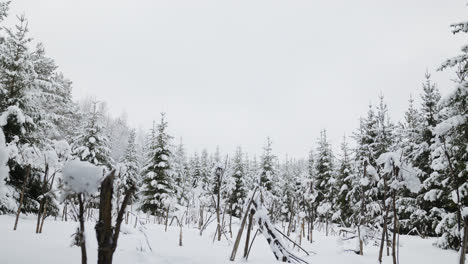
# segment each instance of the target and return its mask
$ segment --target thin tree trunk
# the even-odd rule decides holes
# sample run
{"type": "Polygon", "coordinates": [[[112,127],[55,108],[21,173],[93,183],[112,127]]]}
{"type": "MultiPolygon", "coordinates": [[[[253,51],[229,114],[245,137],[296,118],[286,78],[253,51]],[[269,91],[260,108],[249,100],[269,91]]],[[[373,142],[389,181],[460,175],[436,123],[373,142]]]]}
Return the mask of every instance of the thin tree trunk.
{"type": "Polygon", "coordinates": [[[396,258],[396,237],[398,230],[397,231],[398,219],[396,209],[396,198],[395,189],[392,194],[394,217],[394,226],[393,235],[392,248],[392,252],[393,264],[395,264],[397,263],[396,258]]]}
{"type": "Polygon", "coordinates": [[[180,227],[179,242],[179,246],[183,246],[183,242],[182,240],[183,236],[182,233],[183,231],[182,222],[180,223],[180,227]]]}
{"type": "Polygon", "coordinates": [[[232,213],[233,215],[232,208],[232,204],[231,206],[231,210],[229,220],[229,231],[231,239],[232,239],[232,213]]]}
{"type": "Polygon", "coordinates": [[[249,217],[249,221],[247,231],[245,244],[244,251],[244,258],[247,258],[249,245],[250,240],[250,236],[253,223],[253,216],[250,212],[249,217]]]}
{"type": "Polygon", "coordinates": [[[363,255],[363,241],[361,237],[360,227],[362,226],[358,225],[358,229],[359,245],[359,255],[363,255]]]}
{"type": "MultiPolygon", "coordinates": [[[[365,206],[366,208],[365,201],[366,203],[364,188],[361,184],[361,206],[360,211],[361,215],[359,217],[358,233],[359,239],[359,254],[362,255],[363,255],[363,240],[361,234],[361,225],[362,227],[365,223],[364,224],[365,216],[365,206]]],[[[367,168],[368,162],[366,159],[364,162],[363,174],[363,178],[366,178],[367,176],[367,168]]]]}
{"type": "Polygon", "coordinates": [[[234,244],[230,259],[230,261],[234,261],[237,250],[239,246],[240,240],[245,227],[245,222],[246,224],[247,217],[250,211],[250,208],[252,204],[258,187],[254,190],[254,191],[244,214],[243,213],[243,218],[237,235],[236,240],[234,244]]]}
{"type": "Polygon", "coordinates": [[[204,207],[200,206],[199,213],[199,217],[198,226],[199,230],[201,230],[203,226],[204,219],[203,208],[204,207]]]}
{"type": "Polygon", "coordinates": [[[165,226],[165,232],[167,232],[168,222],[169,215],[169,211],[170,207],[168,206],[166,211],[165,226]]]}
{"type": "Polygon", "coordinates": [[[389,209],[387,205],[386,206],[387,194],[387,184],[386,175],[384,175],[384,183],[383,198],[382,202],[383,208],[385,211],[384,217],[383,220],[383,228],[381,237],[381,241],[379,251],[379,255],[378,259],[379,263],[382,263],[383,251],[385,240],[385,236],[388,228],[387,225],[387,221],[389,209]]]}
{"type": "Polygon", "coordinates": [[[84,202],[82,198],[82,194],[78,194],[79,208],[79,215],[80,229],[78,234],[80,243],[81,253],[82,258],[81,259],[81,263],[83,264],[87,264],[87,254],[86,250],[85,231],[85,224],[84,215],[85,211],[84,206],[84,202]]]}
{"type": "Polygon", "coordinates": [[[385,231],[386,235],[386,244],[387,256],[390,256],[390,241],[388,227],[387,225],[386,232],[385,231]]]}
{"type": "Polygon", "coordinates": [[[45,219],[47,216],[47,208],[48,204],[46,200],[44,207],[44,210],[43,210],[41,223],[39,229],[39,233],[42,233],[42,231],[45,219]]]}
{"type": "Polygon", "coordinates": [[[41,190],[41,195],[43,196],[41,199],[37,217],[36,232],[37,233],[41,233],[39,232],[41,220],[42,219],[41,214],[42,214],[44,205],[46,201],[46,199],[44,195],[46,193],[47,189],[47,181],[49,168],[48,164],[46,164],[45,169],[42,187],[41,190]]]}
{"type": "Polygon", "coordinates": [[[293,212],[290,212],[290,218],[289,216],[288,227],[287,234],[289,237],[292,229],[293,221],[294,214],[293,213],[293,212]]]}
{"type": "Polygon", "coordinates": [[[460,250],[460,264],[465,264],[466,253],[467,249],[468,239],[468,216],[465,216],[464,223],[464,235],[462,244],[460,250]]]}
{"type": "Polygon", "coordinates": [[[26,169],[26,176],[22,186],[22,190],[21,192],[20,199],[17,212],[14,226],[14,230],[18,229],[17,228],[19,217],[22,207],[24,199],[24,195],[27,183],[29,179],[31,172],[31,165],[28,165],[26,169]]]}

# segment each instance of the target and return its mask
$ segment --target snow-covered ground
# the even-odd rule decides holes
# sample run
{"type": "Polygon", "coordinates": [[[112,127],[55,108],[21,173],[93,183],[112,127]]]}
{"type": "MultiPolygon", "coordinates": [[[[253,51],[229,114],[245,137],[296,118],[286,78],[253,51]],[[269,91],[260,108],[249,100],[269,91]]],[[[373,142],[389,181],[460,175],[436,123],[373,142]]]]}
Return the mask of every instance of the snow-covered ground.
{"type": "MultiPolygon", "coordinates": [[[[175,225],[164,232],[164,226],[151,223],[135,229],[130,225],[124,225],[123,230],[125,234],[120,237],[118,247],[114,257],[114,263],[118,264],[137,263],[179,263],[208,264],[233,263],[228,260],[232,249],[232,243],[223,238],[221,242],[212,242],[214,231],[214,224],[201,237],[196,227],[183,229],[183,247],[178,246],[179,230],[175,225]]],[[[17,231],[13,231],[14,216],[0,215],[0,263],[10,264],[23,263],[69,264],[80,263],[80,249],[76,247],[70,247],[72,235],[76,229],[78,223],[49,220],[45,222],[43,234],[35,234],[35,219],[31,217],[21,217],[17,231]]],[[[365,249],[365,256],[359,256],[351,252],[345,252],[343,243],[335,236],[326,237],[323,233],[315,232],[313,245],[307,242],[303,243],[304,248],[317,253],[308,257],[304,257],[305,253],[294,251],[310,263],[321,264],[373,264],[377,263],[378,246],[367,245],[365,249]]],[[[422,239],[418,237],[400,236],[400,263],[416,264],[457,263],[457,255],[455,251],[442,250],[432,246],[434,239],[422,239]]],[[[260,236],[255,241],[248,263],[257,264],[274,263],[275,259],[264,238],[260,236]]],[[[88,222],[86,226],[87,238],[88,263],[96,263],[97,253],[97,245],[94,230],[94,223],[88,222]]],[[[241,256],[243,251],[243,242],[239,248],[236,263],[245,263],[241,256]]],[[[391,263],[391,257],[385,257],[384,263],[391,263]]],[[[235,227],[233,237],[238,232],[235,227]]]]}

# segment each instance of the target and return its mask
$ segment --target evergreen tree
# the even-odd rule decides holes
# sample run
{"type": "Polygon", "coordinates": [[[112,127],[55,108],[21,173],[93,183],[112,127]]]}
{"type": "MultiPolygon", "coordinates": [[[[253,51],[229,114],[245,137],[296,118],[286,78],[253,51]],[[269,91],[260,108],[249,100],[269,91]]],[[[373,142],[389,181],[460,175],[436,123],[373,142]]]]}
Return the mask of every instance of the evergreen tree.
{"type": "Polygon", "coordinates": [[[243,161],[243,155],[241,147],[238,147],[235,153],[233,162],[232,175],[230,176],[233,180],[233,185],[231,193],[230,192],[229,202],[231,205],[231,214],[235,216],[239,217],[242,212],[243,206],[246,199],[247,192],[246,187],[246,178],[245,165],[243,161]]]}
{"type": "Polygon", "coordinates": [[[200,158],[197,152],[195,152],[193,156],[191,158],[189,163],[190,165],[190,177],[192,180],[192,188],[198,188],[201,182],[201,169],[200,158]]]}
{"type": "Polygon", "coordinates": [[[138,159],[135,140],[136,138],[136,134],[135,130],[132,130],[129,135],[127,147],[125,151],[124,155],[121,161],[122,167],[120,174],[121,180],[117,190],[118,194],[122,197],[132,186],[136,187],[137,192],[134,192],[133,200],[132,202],[136,200],[136,195],[141,184],[140,179],[140,165],[138,159]]]}
{"type": "Polygon", "coordinates": [[[434,171],[431,166],[432,161],[431,150],[430,146],[435,140],[434,128],[438,125],[439,121],[438,114],[440,110],[438,106],[441,96],[435,84],[431,82],[429,73],[425,74],[426,81],[423,84],[423,92],[421,95],[422,103],[421,107],[422,125],[420,132],[417,150],[413,160],[413,165],[420,170],[420,177],[422,184],[422,189],[417,197],[417,201],[419,209],[413,213],[411,217],[416,227],[419,227],[421,233],[424,235],[436,236],[435,228],[442,217],[444,211],[443,206],[448,203],[442,199],[443,196],[441,191],[443,188],[442,183],[438,178],[438,176],[433,174],[434,171]]]}
{"type": "Polygon", "coordinates": [[[351,219],[352,211],[351,207],[352,205],[352,201],[349,196],[352,185],[352,179],[353,169],[351,163],[351,154],[348,145],[347,141],[345,136],[341,145],[341,158],[339,161],[339,169],[337,175],[337,179],[336,183],[338,191],[336,199],[337,214],[335,218],[339,217],[341,222],[348,226],[351,224],[351,219]]]}
{"type": "Polygon", "coordinates": [[[165,119],[165,114],[161,113],[161,120],[157,128],[157,135],[154,127],[151,133],[151,143],[148,155],[148,159],[142,171],[143,176],[142,201],[141,209],[145,212],[151,213],[155,215],[163,215],[164,210],[167,209],[167,204],[173,195],[173,184],[169,159],[172,154],[170,150],[170,144],[171,136],[166,133],[168,123],[165,119]]]}
{"type": "Polygon", "coordinates": [[[19,144],[34,143],[33,132],[35,126],[33,118],[35,114],[33,105],[29,103],[30,98],[28,93],[32,92],[35,88],[36,74],[30,51],[29,50],[29,45],[32,39],[27,36],[28,32],[27,21],[23,15],[18,17],[19,23],[16,27],[16,30],[6,29],[7,37],[0,47],[0,85],[1,89],[0,104],[0,127],[2,125],[7,143],[12,142],[16,136],[19,144]]]}
{"type": "Polygon", "coordinates": [[[189,190],[191,187],[191,181],[192,183],[190,172],[189,174],[189,169],[185,152],[185,149],[181,139],[179,144],[176,149],[174,155],[172,155],[172,167],[174,183],[174,194],[177,199],[179,204],[185,205],[189,198],[189,190]]]}
{"type": "Polygon", "coordinates": [[[259,182],[260,186],[264,188],[266,191],[270,191],[271,192],[273,188],[273,176],[276,172],[274,168],[274,165],[275,157],[272,153],[272,143],[270,138],[268,136],[267,140],[262,157],[259,182]]]}
{"type": "MultiPolygon", "coordinates": [[[[440,68],[441,71],[449,67],[456,67],[457,80],[455,89],[440,101],[440,123],[435,127],[434,132],[436,136],[431,147],[433,160],[432,167],[435,171],[430,177],[438,178],[442,184],[443,190],[438,194],[446,197],[445,198],[448,202],[445,207],[445,212],[441,220],[436,228],[436,232],[442,235],[436,244],[440,247],[447,248],[460,249],[462,238],[461,230],[468,228],[468,197],[468,151],[468,82],[466,78],[468,75],[468,46],[464,45],[461,50],[461,54],[445,61],[440,68]]],[[[456,34],[461,32],[468,33],[468,24],[466,22],[452,24],[452,32],[456,34]]],[[[461,250],[461,263],[464,258],[464,250],[461,250]]],[[[465,241],[468,234],[465,231],[465,241]]]]}
{"type": "Polygon", "coordinates": [[[109,169],[110,169],[113,163],[108,145],[108,139],[103,132],[103,128],[100,122],[101,113],[98,109],[98,101],[93,101],[92,110],[83,126],[82,126],[80,134],[73,139],[72,148],[72,155],[83,161],[87,161],[98,166],[104,166],[109,169]]]}
{"type": "Polygon", "coordinates": [[[326,132],[324,129],[321,133],[318,143],[316,163],[316,184],[317,196],[316,201],[318,205],[317,211],[320,217],[328,223],[331,217],[336,209],[334,206],[334,199],[337,192],[336,185],[336,179],[334,174],[333,165],[333,156],[330,144],[327,139],[326,132]]]}

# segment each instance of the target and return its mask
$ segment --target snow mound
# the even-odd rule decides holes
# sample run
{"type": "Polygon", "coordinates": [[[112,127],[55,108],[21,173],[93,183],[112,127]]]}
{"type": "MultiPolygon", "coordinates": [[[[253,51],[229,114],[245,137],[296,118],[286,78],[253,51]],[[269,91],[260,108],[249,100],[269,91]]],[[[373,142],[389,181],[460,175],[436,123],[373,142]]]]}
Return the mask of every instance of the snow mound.
{"type": "Polygon", "coordinates": [[[99,187],[100,182],[103,174],[101,168],[94,165],[88,162],[76,160],[73,160],[66,163],[63,170],[63,176],[64,182],[67,188],[67,192],[74,193],[93,194],[97,192],[99,187]]]}

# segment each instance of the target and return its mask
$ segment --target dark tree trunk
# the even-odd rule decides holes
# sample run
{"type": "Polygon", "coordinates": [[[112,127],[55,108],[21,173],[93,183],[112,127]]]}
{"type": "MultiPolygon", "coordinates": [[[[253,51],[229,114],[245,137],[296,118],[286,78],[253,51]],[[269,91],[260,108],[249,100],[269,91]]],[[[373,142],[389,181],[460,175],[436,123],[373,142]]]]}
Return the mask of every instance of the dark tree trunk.
{"type": "Polygon", "coordinates": [[[394,221],[392,246],[392,254],[393,264],[395,264],[397,263],[396,258],[396,237],[398,230],[397,231],[398,219],[396,209],[396,197],[395,190],[394,190],[392,195],[394,216],[394,221]]]}
{"type": "Polygon", "coordinates": [[[79,245],[81,249],[81,256],[82,254],[81,263],[83,264],[87,264],[87,258],[86,245],[84,231],[85,233],[85,226],[84,215],[85,211],[84,206],[84,202],[82,196],[82,194],[78,194],[79,208],[79,216],[80,227],[79,231],[77,235],[79,236],[79,245]]]}
{"type": "Polygon", "coordinates": [[[99,219],[95,227],[98,245],[98,264],[112,264],[112,239],[113,235],[112,224],[112,203],[113,187],[114,175],[112,174],[104,179],[101,184],[99,210],[99,219]]]}
{"type": "Polygon", "coordinates": [[[387,225],[387,221],[389,209],[387,205],[386,206],[387,192],[387,184],[386,175],[384,175],[384,187],[382,204],[383,208],[385,211],[385,213],[383,219],[383,228],[381,238],[380,246],[379,251],[379,255],[378,259],[379,263],[382,263],[383,252],[384,244],[386,240],[386,233],[388,228],[387,225]]]}
{"type": "Polygon", "coordinates": [[[465,264],[466,253],[467,249],[468,239],[468,216],[465,216],[464,221],[464,234],[462,243],[460,251],[460,264],[465,264]]]}
{"type": "Polygon", "coordinates": [[[26,174],[22,187],[22,191],[21,191],[19,203],[14,226],[14,230],[18,229],[17,228],[19,217],[22,207],[24,199],[24,195],[27,183],[29,179],[31,172],[31,167],[29,164],[26,169],[26,174]]]}
{"type": "Polygon", "coordinates": [[[253,222],[253,214],[250,213],[249,216],[249,221],[247,231],[245,244],[244,251],[244,258],[247,258],[248,254],[249,244],[250,240],[250,236],[252,228],[253,222]]]}
{"type": "Polygon", "coordinates": [[[118,213],[115,228],[112,225],[112,202],[113,184],[115,171],[112,171],[103,181],[101,184],[101,189],[99,209],[99,221],[97,222],[95,227],[98,244],[98,264],[112,264],[113,255],[116,249],[120,232],[121,224],[124,219],[126,209],[131,197],[135,191],[135,187],[131,186],[126,192],[118,213]]]}
{"type": "Polygon", "coordinates": [[[40,226],[42,217],[41,216],[42,212],[43,213],[44,206],[46,201],[46,197],[43,195],[46,193],[47,189],[47,181],[49,168],[48,164],[46,164],[45,169],[42,187],[41,190],[41,195],[43,196],[41,199],[37,217],[36,232],[37,233],[39,233],[40,226]]]}
{"type": "Polygon", "coordinates": [[[243,214],[243,218],[237,235],[233,248],[230,259],[230,261],[234,261],[235,260],[235,256],[237,252],[237,250],[239,246],[241,237],[245,227],[246,221],[250,211],[250,208],[252,204],[258,187],[254,190],[254,191],[250,200],[247,206],[245,213],[243,214]]]}

